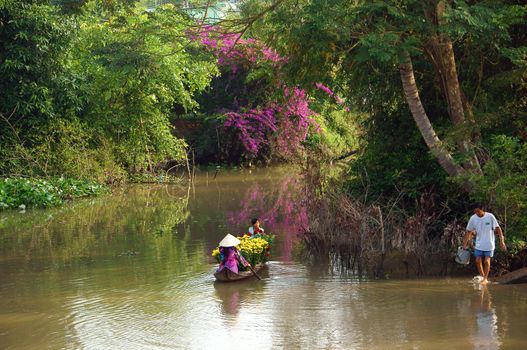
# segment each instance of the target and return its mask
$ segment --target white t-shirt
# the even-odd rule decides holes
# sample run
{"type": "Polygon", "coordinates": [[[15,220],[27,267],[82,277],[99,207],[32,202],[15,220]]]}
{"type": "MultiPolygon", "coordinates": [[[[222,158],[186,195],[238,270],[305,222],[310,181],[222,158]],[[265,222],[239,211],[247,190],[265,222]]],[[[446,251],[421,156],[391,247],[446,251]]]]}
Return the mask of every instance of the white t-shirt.
{"type": "Polygon", "coordinates": [[[475,248],[479,250],[486,251],[491,251],[495,249],[495,233],[494,231],[499,225],[494,215],[490,213],[486,212],[483,217],[480,217],[475,214],[471,216],[466,229],[468,231],[476,231],[476,244],[475,248]]]}
{"type": "MultiPolygon", "coordinates": [[[[248,231],[252,236],[254,233],[254,228],[255,227],[251,226],[248,231]]],[[[264,229],[260,227],[261,233],[264,233],[264,229]]]]}

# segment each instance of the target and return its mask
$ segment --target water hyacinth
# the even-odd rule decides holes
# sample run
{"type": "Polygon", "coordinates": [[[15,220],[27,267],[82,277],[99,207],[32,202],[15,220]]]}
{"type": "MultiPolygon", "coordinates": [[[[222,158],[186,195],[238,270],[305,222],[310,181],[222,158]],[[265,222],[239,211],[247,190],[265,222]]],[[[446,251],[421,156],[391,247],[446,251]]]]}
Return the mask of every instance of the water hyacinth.
{"type": "Polygon", "coordinates": [[[41,179],[11,178],[0,179],[0,209],[28,208],[33,207],[48,207],[63,204],[65,200],[81,197],[96,195],[105,192],[107,188],[94,182],[64,178],[52,178],[47,180],[41,179]]]}

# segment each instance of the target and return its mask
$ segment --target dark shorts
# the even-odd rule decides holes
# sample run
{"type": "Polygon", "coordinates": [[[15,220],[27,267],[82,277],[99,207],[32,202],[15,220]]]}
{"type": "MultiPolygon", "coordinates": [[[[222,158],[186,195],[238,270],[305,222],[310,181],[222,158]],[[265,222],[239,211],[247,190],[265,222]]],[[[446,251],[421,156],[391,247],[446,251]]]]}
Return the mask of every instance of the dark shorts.
{"type": "Polygon", "coordinates": [[[474,256],[477,257],[493,257],[493,250],[489,251],[484,251],[477,249],[475,249],[474,252],[474,256]]]}

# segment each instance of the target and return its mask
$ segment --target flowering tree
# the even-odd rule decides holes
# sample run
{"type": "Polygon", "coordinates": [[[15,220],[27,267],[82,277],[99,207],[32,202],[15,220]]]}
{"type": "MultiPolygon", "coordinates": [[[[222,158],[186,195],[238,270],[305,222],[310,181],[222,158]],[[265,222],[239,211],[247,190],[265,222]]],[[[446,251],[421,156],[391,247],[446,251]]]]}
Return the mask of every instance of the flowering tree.
{"type": "Polygon", "coordinates": [[[246,83],[252,84],[253,89],[244,98],[237,95],[232,98],[236,100],[232,110],[222,111],[225,117],[223,126],[228,129],[235,130],[244,149],[245,158],[252,159],[262,156],[262,152],[271,151],[273,155],[283,159],[291,159],[300,154],[303,149],[303,143],[311,130],[317,132],[319,128],[313,117],[316,113],[310,108],[309,98],[303,89],[287,86],[279,81],[280,71],[287,58],[280,56],[277,52],[260,41],[251,38],[245,39],[236,34],[221,32],[218,27],[206,26],[192,36],[199,41],[214,54],[224,76],[228,76],[232,80],[243,76],[246,83]]]}

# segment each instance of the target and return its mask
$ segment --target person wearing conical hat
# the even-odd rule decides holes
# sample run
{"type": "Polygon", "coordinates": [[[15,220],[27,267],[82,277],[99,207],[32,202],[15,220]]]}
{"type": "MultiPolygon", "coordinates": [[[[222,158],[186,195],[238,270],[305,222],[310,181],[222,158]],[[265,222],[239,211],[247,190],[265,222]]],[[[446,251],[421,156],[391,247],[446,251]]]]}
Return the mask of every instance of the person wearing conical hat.
{"type": "Polygon", "coordinates": [[[246,267],[250,265],[242,255],[237,251],[236,246],[240,244],[240,240],[228,233],[222,240],[219,244],[220,254],[220,265],[218,269],[218,273],[225,269],[227,269],[237,274],[239,273],[239,264],[246,267]]]}

